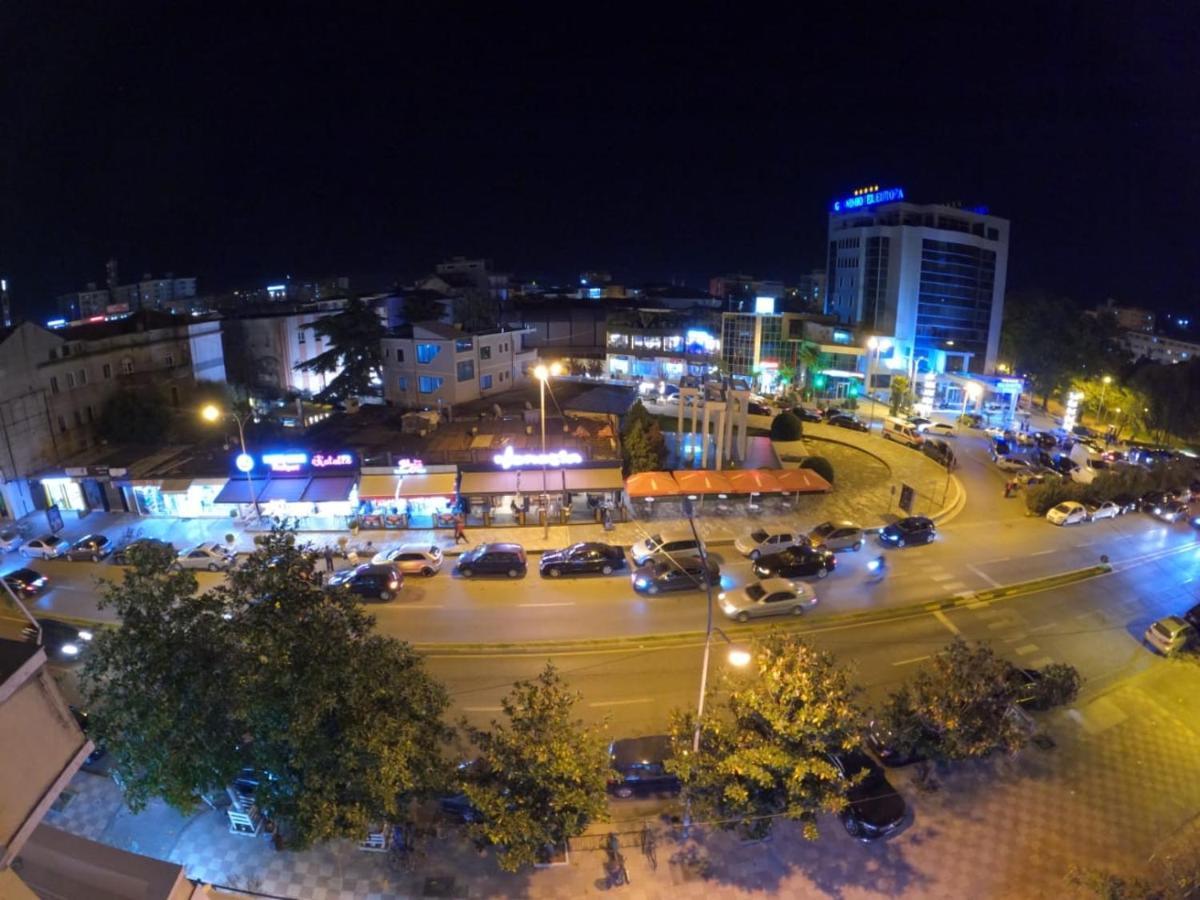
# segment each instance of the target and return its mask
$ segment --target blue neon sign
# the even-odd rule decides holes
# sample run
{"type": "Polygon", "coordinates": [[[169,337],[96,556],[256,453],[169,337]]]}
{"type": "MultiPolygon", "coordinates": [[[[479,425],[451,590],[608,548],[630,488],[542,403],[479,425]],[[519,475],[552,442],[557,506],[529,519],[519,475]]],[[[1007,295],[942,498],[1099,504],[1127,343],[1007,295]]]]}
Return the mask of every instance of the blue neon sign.
{"type": "Polygon", "coordinates": [[[852,196],[839,201],[835,201],[832,208],[834,212],[840,212],[882,203],[898,201],[905,199],[904,189],[898,187],[886,189],[879,189],[876,185],[871,188],[855,192],[852,196]]]}

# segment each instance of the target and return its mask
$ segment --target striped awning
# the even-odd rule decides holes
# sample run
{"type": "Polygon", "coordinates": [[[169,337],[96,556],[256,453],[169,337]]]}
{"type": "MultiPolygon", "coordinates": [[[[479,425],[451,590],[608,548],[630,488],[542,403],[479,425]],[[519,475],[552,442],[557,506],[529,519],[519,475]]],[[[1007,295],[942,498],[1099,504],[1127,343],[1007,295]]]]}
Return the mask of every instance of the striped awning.
{"type": "Polygon", "coordinates": [[[775,474],[784,492],[826,492],[830,490],[832,485],[814,471],[803,468],[789,469],[780,470],[775,474]]]}
{"type": "Polygon", "coordinates": [[[743,470],[732,470],[724,472],[732,488],[732,493],[742,494],[761,493],[778,493],[784,490],[777,476],[777,472],[761,469],[747,469],[743,470]]]}
{"type": "Polygon", "coordinates": [[[702,494],[713,495],[734,493],[729,479],[725,477],[724,473],[710,470],[674,470],[673,477],[684,494],[702,494]]]}
{"type": "Polygon", "coordinates": [[[629,498],[656,497],[677,496],[684,492],[669,472],[644,472],[630,476],[625,482],[625,488],[629,498]]]}

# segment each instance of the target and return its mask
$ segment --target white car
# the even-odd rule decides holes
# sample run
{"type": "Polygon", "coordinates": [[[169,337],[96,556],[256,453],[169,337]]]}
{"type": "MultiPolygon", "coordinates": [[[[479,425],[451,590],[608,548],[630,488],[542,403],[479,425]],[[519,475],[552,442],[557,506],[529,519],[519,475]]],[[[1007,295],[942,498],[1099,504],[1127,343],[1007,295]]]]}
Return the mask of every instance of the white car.
{"type": "Polygon", "coordinates": [[[1046,518],[1051,524],[1062,526],[1088,521],[1088,512],[1082,503],[1074,501],[1066,501],[1059,504],[1047,512],[1046,518]]]}
{"type": "Polygon", "coordinates": [[[1107,518],[1114,518],[1121,514],[1121,507],[1113,501],[1105,501],[1097,505],[1088,507],[1088,513],[1090,518],[1094,521],[1107,518]]]}
{"type": "Polygon", "coordinates": [[[923,427],[919,428],[920,433],[933,435],[941,437],[956,436],[957,432],[954,426],[950,424],[941,422],[933,422],[923,427]]]}
{"type": "Polygon", "coordinates": [[[375,565],[390,564],[396,566],[403,575],[419,575],[431,577],[441,570],[443,562],[443,553],[439,547],[427,544],[403,543],[380,551],[370,560],[375,565]]]}
{"type": "Polygon", "coordinates": [[[1003,471],[1008,472],[1024,472],[1031,468],[1029,461],[1019,457],[1001,455],[996,457],[995,462],[996,466],[1003,471]]]}
{"type": "Polygon", "coordinates": [[[1004,438],[1006,433],[1006,429],[996,426],[989,426],[984,429],[985,434],[991,438],[1004,438]]]}
{"type": "Polygon", "coordinates": [[[1196,629],[1181,617],[1175,616],[1169,616],[1153,623],[1149,626],[1143,636],[1144,641],[1161,654],[1169,656],[1187,647],[1195,641],[1197,637],[1196,629]]]}
{"type": "Polygon", "coordinates": [[[765,554],[774,553],[799,543],[807,543],[807,539],[799,533],[790,531],[770,531],[763,529],[758,529],[750,533],[737,538],[734,545],[736,550],[744,556],[754,560],[765,554]]]}
{"type": "Polygon", "coordinates": [[[739,622],[746,622],[755,617],[783,614],[801,615],[818,603],[817,599],[811,588],[806,585],[781,578],[768,578],[729,592],[723,592],[718,595],[718,601],[725,615],[739,622]]]}
{"type": "Polygon", "coordinates": [[[214,572],[230,568],[234,560],[234,555],[223,546],[215,542],[206,542],[187,549],[180,553],[173,565],[178,569],[201,569],[214,572]]]}
{"type": "Polygon", "coordinates": [[[28,558],[52,559],[62,555],[70,548],[68,542],[52,534],[46,534],[25,543],[19,551],[23,557],[28,558]]]}
{"type": "Polygon", "coordinates": [[[23,535],[15,528],[10,528],[0,531],[0,550],[7,552],[13,551],[19,547],[24,539],[23,535]]]}

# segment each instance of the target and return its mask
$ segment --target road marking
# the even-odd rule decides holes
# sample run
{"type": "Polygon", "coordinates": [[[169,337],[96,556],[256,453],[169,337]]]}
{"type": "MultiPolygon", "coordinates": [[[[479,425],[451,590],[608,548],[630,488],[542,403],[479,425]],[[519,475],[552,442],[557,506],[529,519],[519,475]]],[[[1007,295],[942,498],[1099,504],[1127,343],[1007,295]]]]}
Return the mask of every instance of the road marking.
{"type": "Polygon", "coordinates": [[[942,611],[938,610],[933,613],[933,617],[937,620],[950,631],[956,635],[961,635],[960,629],[949,620],[942,611]]]}
{"type": "Polygon", "coordinates": [[[418,610],[441,609],[445,608],[445,604],[412,604],[414,605],[397,606],[389,608],[394,611],[411,610],[418,610]]]}
{"type": "Polygon", "coordinates": [[[931,658],[931,655],[925,655],[919,657],[893,662],[892,665],[897,667],[920,662],[931,658]]]}
{"type": "Polygon", "coordinates": [[[462,711],[467,712],[497,712],[502,711],[502,706],[479,706],[477,707],[461,707],[462,711]]]}
{"type": "Polygon", "coordinates": [[[517,604],[518,607],[564,607],[577,605],[573,602],[536,602],[534,603],[525,603],[517,604]]]}
{"type": "Polygon", "coordinates": [[[958,596],[957,592],[970,593],[969,591],[964,591],[963,589],[967,588],[966,583],[961,581],[953,581],[938,585],[943,589],[952,591],[956,591],[955,596],[958,596]]]}
{"type": "Polygon", "coordinates": [[[1046,549],[1048,550],[1038,551],[1030,554],[1030,556],[1036,556],[1045,555],[1057,552],[1057,549],[1046,549]]]}
{"type": "Polygon", "coordinates": [[[1083,541],[1085,542],[1076,543],[1074,546],[1077,548],[1081,548],[1086,547],[1092,545],[1095,541],[1083,541]]]}
{"type": "Polygon", "coordinates": [[[1056,623],[1052,622],[1027,629],[1030,634],[1050,631],[1056,628],[1056,623]]]}
{"type": "Polygon", "coordinates": [[[975,565],[967,564],[967,568],[990,585],[993,587],[999,587],[1002,585],[997,580],[988,575],[975,565]]]}
{"type": "Polygon", "coordinates": [[[615,706],[619,706],[654,702],[655,698],[649,697],[644,698],[639,698],[623,700],[603,701],[589,703],[588,706],[593,708],[615,706]]]}
{"type": "Polygon", "coordinates": [[[1013,649],[1016,654],[1024,656],[1037,651],[1038,649],[1037,645],[1028,644],[1013,649]]]}
{"type": "Polygon", "coordinates": [[[997,558],[985,561],[980,564],[987,564],[1010,561],[1013,557],[1007,556],[1005,557],[997,558]]]}
{"type": "Polygon", "coordinates": [[[939,582],[947,581],[955,577],[950,573],[939,571],[938,574],[930,574],[929,576],[931,580],[939,582]]]}

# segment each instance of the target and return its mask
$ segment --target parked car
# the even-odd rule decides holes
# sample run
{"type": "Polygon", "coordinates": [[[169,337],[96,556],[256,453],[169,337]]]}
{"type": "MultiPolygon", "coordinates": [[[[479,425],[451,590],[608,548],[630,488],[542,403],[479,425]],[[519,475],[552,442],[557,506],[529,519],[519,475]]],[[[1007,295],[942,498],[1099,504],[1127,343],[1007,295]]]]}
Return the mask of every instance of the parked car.
{"type": "MultiPolygon", "coordinates": [[[[93,637],[91,630],[82,629],[58,620],[37,617],[36,621],[41,630],[40,646],[44,648],[48,658],[56,662],[65,663],[76,662],[86,650],[93,637]]],[[[31,624],[23,628],[22,634],[27,641],[38,642],[38,632],[31,624]]]]}
{"type": "Polygon", "coordinates": [[[756,561],[760,556],[777,552],[798,543],[808,543],[805,538],[800,532],[770,530],[759,528],[752,532],[738,537],[735,541],[734,547],[740,554],[756,561]]]}
{"type": "Polygon", "coordinates": [[[16,528],[7,528],[0,531],[0,551],[10,552],[18,548],[24,540],[24,535],[16,528]]]}
{"type": "MultiPolygon", "coordinates": [[[[918,748],[903,753],[896,743],[895,736],[879,722],[873,720],[868,723],[865,735],[865,743],[871,754],[884,766],[889,768],[906,766],[913,763],[925,761],[926,757],[918,748]]],[[[923,734],[927,743],[936,743],[936,735],[927,731],[923,734]]]]}
{"type": "Polygon", "coordinates": [[[703,562],[696,558],[685,558],[680,560],[666,559],[652,560],[639,567],[632,574],[631,579],[635,592],[653,595],[664,592],[687,590],[703,590],[707,584],[718,585],[720,581],[720,573],[718,564],[710,559],[706,570],[703,562]]]}
{"type": "Polygon", "coordinates": [[[835,415],[828,420],[828,424],[837,427],[864,432],[869,430],[868,425],[851,414],[840,413],[835,415]]]}
{"type": "Polygon", "coordinates": [[[702,541],[697,540],[690,530],[680,530],[653,534],[633,544],[630,551],[630,555],[635,565],[640,566],[655,557],[660,555],[674,559],[699,558],[704,546],[702,541]]]}
{"type": "Polygon", "coordinates": [[[792,408],[792,413],[803,421],[819,423],[824,420],[820,412],[800,406],[792,408]]]}
{"type": "Polygon", "coordinates": [[[469,578],[479,575],[505,575],[511,578],[524,577],[527,570],[527,560],[525,550],[517,543],[484,543],[471,549],[461,555],[455,568],[462,577],[469,578]]]}
{"type": "Polygon", "coordinates": [[[229,569],[233,564],[235,557],[233,553],[223,546],[215,542],[205,542],[185,550],[179,554],[175,561],[174,565],[176,569],[206,570],[214,572],[229,569]]]}
{"type": "Polygon", "coordinates": [[[944,440],[927,437],[921,447],[923,453],[941,465],[949,465],[954,462],[955,456],[953,448],[944,440]]]}
{"type": "Polygon", "coordinates": [[[1200,633],[1200,604],[1196,604],[1183,614],[1182,618],[1191,625],[1200,633]]]}
{"type": "Polygon", "coordinates": [[[1115,502],[1110,500],[1094,505],[1089,505],[1087,509],[1089,518],[1094,521],[1109,518],[1114,518],[1120,515],[1122,511],[1120,506],[1115,502]]]}
{"type": "Polygon", "coordinates": [[[1012,455],[1014,450],[1010,443],[1002,437],[992,437],[989,446],[989,454],[994,461],[1001,457],[1008,457],[1012,455]]]}
{"type": "Polygon", "coordinates": [[[60,556],[67,551],[69,546],[66,541],[52,534],[46,534],[30,540],[18,549],[20,553],[25,558],[53,559],[60,556]]]}
{"type": "Polygon", "coordinates": [[[1075,501],[1066,501],[1057,505],[1048,511],[1045,517],[1047,521],[1054,525],[1063,526],[1088,521],[1088,512],[1082,503],[1075,501]]]}
{"type": "Polygon", "coordinates": [[[932,542],[936,536],[936,528],[932,520],[923,516],[909,516],[886,526],[878,533],[882,543],[898,547],[914,544],[926,544],[932,542]]]}
{"type": "Polygon", "coordinates": [[[396,565],[386,564],[365,563],[354,568],[339,571],[332,573],[325,584],[330,588],[344,587],[365,600],[389,601],[398,595],[403,585],[403,576],[396,565]]]}
{"type": "Polygon", "coordinates": [[[64,554],[68,560],[98,562],[109,555],[112,551],[112,542],[104,534],[88,534],[76,540],[64,554]]]}
{"type": "MultiPolygon", "coordinates": [[[[89,713],[73,705],[69,705],[69,710],[83,734],[88,737],[90,724],[89,713]]],[[[100,745],[94,745],[94,749],[85,759],[82,765],[84,769],[95,764],[106,755],[106,748],[100,745]]]]}
{"type": "Polygon", "coordinates": [[[1057,436],[1049,432],[1040,431],[1033,434],[1033,438],[1037,446],[1046,450],[1052,449],[1058,446],[1059,440],[1057,436]]]}
{"type": "Polygon", "coordinates": [[[169,554],[171,558],[175,558],[178,554],[177,548],[171,543],[153,538],[138,538],[113,550],[112,557],[112,563],[119,565],[128,565],[132,563],[132,555],[140,552],[157,550],[169,554]]]}
{"type": "Polygon", "coordinates": [[[827,521],[814,527],[808,534],[808,540],[812,546],[835,551],[846,550],[861,550],[865,541],[863,529],[855,523],[845,520],[827,521]]]}
{"type": "Polygon", "coordinates": [[[1171,655],[1190,646],[1197,638],[1197,628],[1180,616],[1169,616],[1155,622],[1149,626],[1144,634],[1144,641],[1157,651],[1165,655],[1171,655]]]}
{"type": "Polygon", "coordinates": [[[1139,505],[1138,498],[1131,494],[1126,493],[1122,493],[1113,497],[1112,500],[1118,507],[1121,515],[1136,511],[1139,505]]]}
{"type": "Polygon", "coordinates": [[[682,787],[677,776],[667,771],[665,763],[673,756],[671,738],[667,735],[654,735],[645,737],[618,739],[610,744],[610,767],[617,775],[608,782],[608,791],[618,798],[626,799],[631,797],[664,794],[678,794],[682,787]]]}
{"type": "Polygon", "coordinates": [[[556,578],[565,575],[598,574],[609,575],[618,570],[626,569],[626,559],[623,549],[617,546],[598,542],[581,542],[560,550],[552,550],[544,552],[539,563],[539,572],[544,577],[556,578]]]}
{"type": "Polygon", "coordinates": [[[764,403],[752,401],[748,401],[746,409],[747,413],[751,415],[768,416],[775,415],[770,406],[764,403]]]}
{"type": "Polygon", "coordinates": [[[1021,473],[1028,472],[1032,467],[1028,460],[1021,457],[1015,456],[998,455],[994,457],[994,461],[997,467],[1001,470],[1010,473],[1021,473]]]}
{"type": "Polygon", "coordinates": [[[443,562],[443,554],[441,549],[435,545],[415,543],[404,543],[379,551],[370,562],[379,565],[390,564],[396,566],[403,575],[419,575],[431,577],[441,570],[443,562]]]}
{"type": "Polygon", "coordinates": [[[1022,486],[1030,487],[1051,482],[1062,482],[1062,474],[1051,469],[1033,466],[1024,469],[1013,473],[1013,480],[1022,486]]]}
{"type": "Polygon", "coordinates": [[[847,833],[858,840],[866,842],[886,836],[901,827],[908,818],[908,808],[904,799],[888,781],[884,772],[870,757],[859,749],[830,754],[828,758],[848,784],[846,795],[847,805],[840,811],[839,816],[847,833]]]}
{"type": "Polygon", "coordinates": [[[920,433],[929,435],[943,437],[957,434],[955,427],[949,423],[937,422],[922,416],[910,416],[906,420],[916,427],[920,433]]]}
{"type": "Polygon", "coordinates": [[[774,615],[801,615],[818,603],[817,598],[809,586],[780,578],[768,578],[718,595],[719,604],[726,616],[739,622],[748,622],[751,618],[774,615]]]}
{"type": "Polygon", "coordinates": [[[1163,503],[1152,508],[1153,515],[1163,521],[1172,522],[1187,518],[1189,511],[1187,505],[1177,500],[1168,500],[1163,503]]]}
{"type": "Polygon", "coordinates": [[[826,549],[817,549],[806,545],[790,547],[776,553],[763,556],[756,561],[753,567],[755,574],[762,578],[780,577],[789,578],[811,576],[824,578],[837,567],[837,559],[833,552],[826,549]]]}
{"type": "Polygon", "coordinates": [[[46,576],[29,568],[19,568],[0,576],[17,596],[26,595],[35,595],[45,590],[48,580],[46,576]]]}

